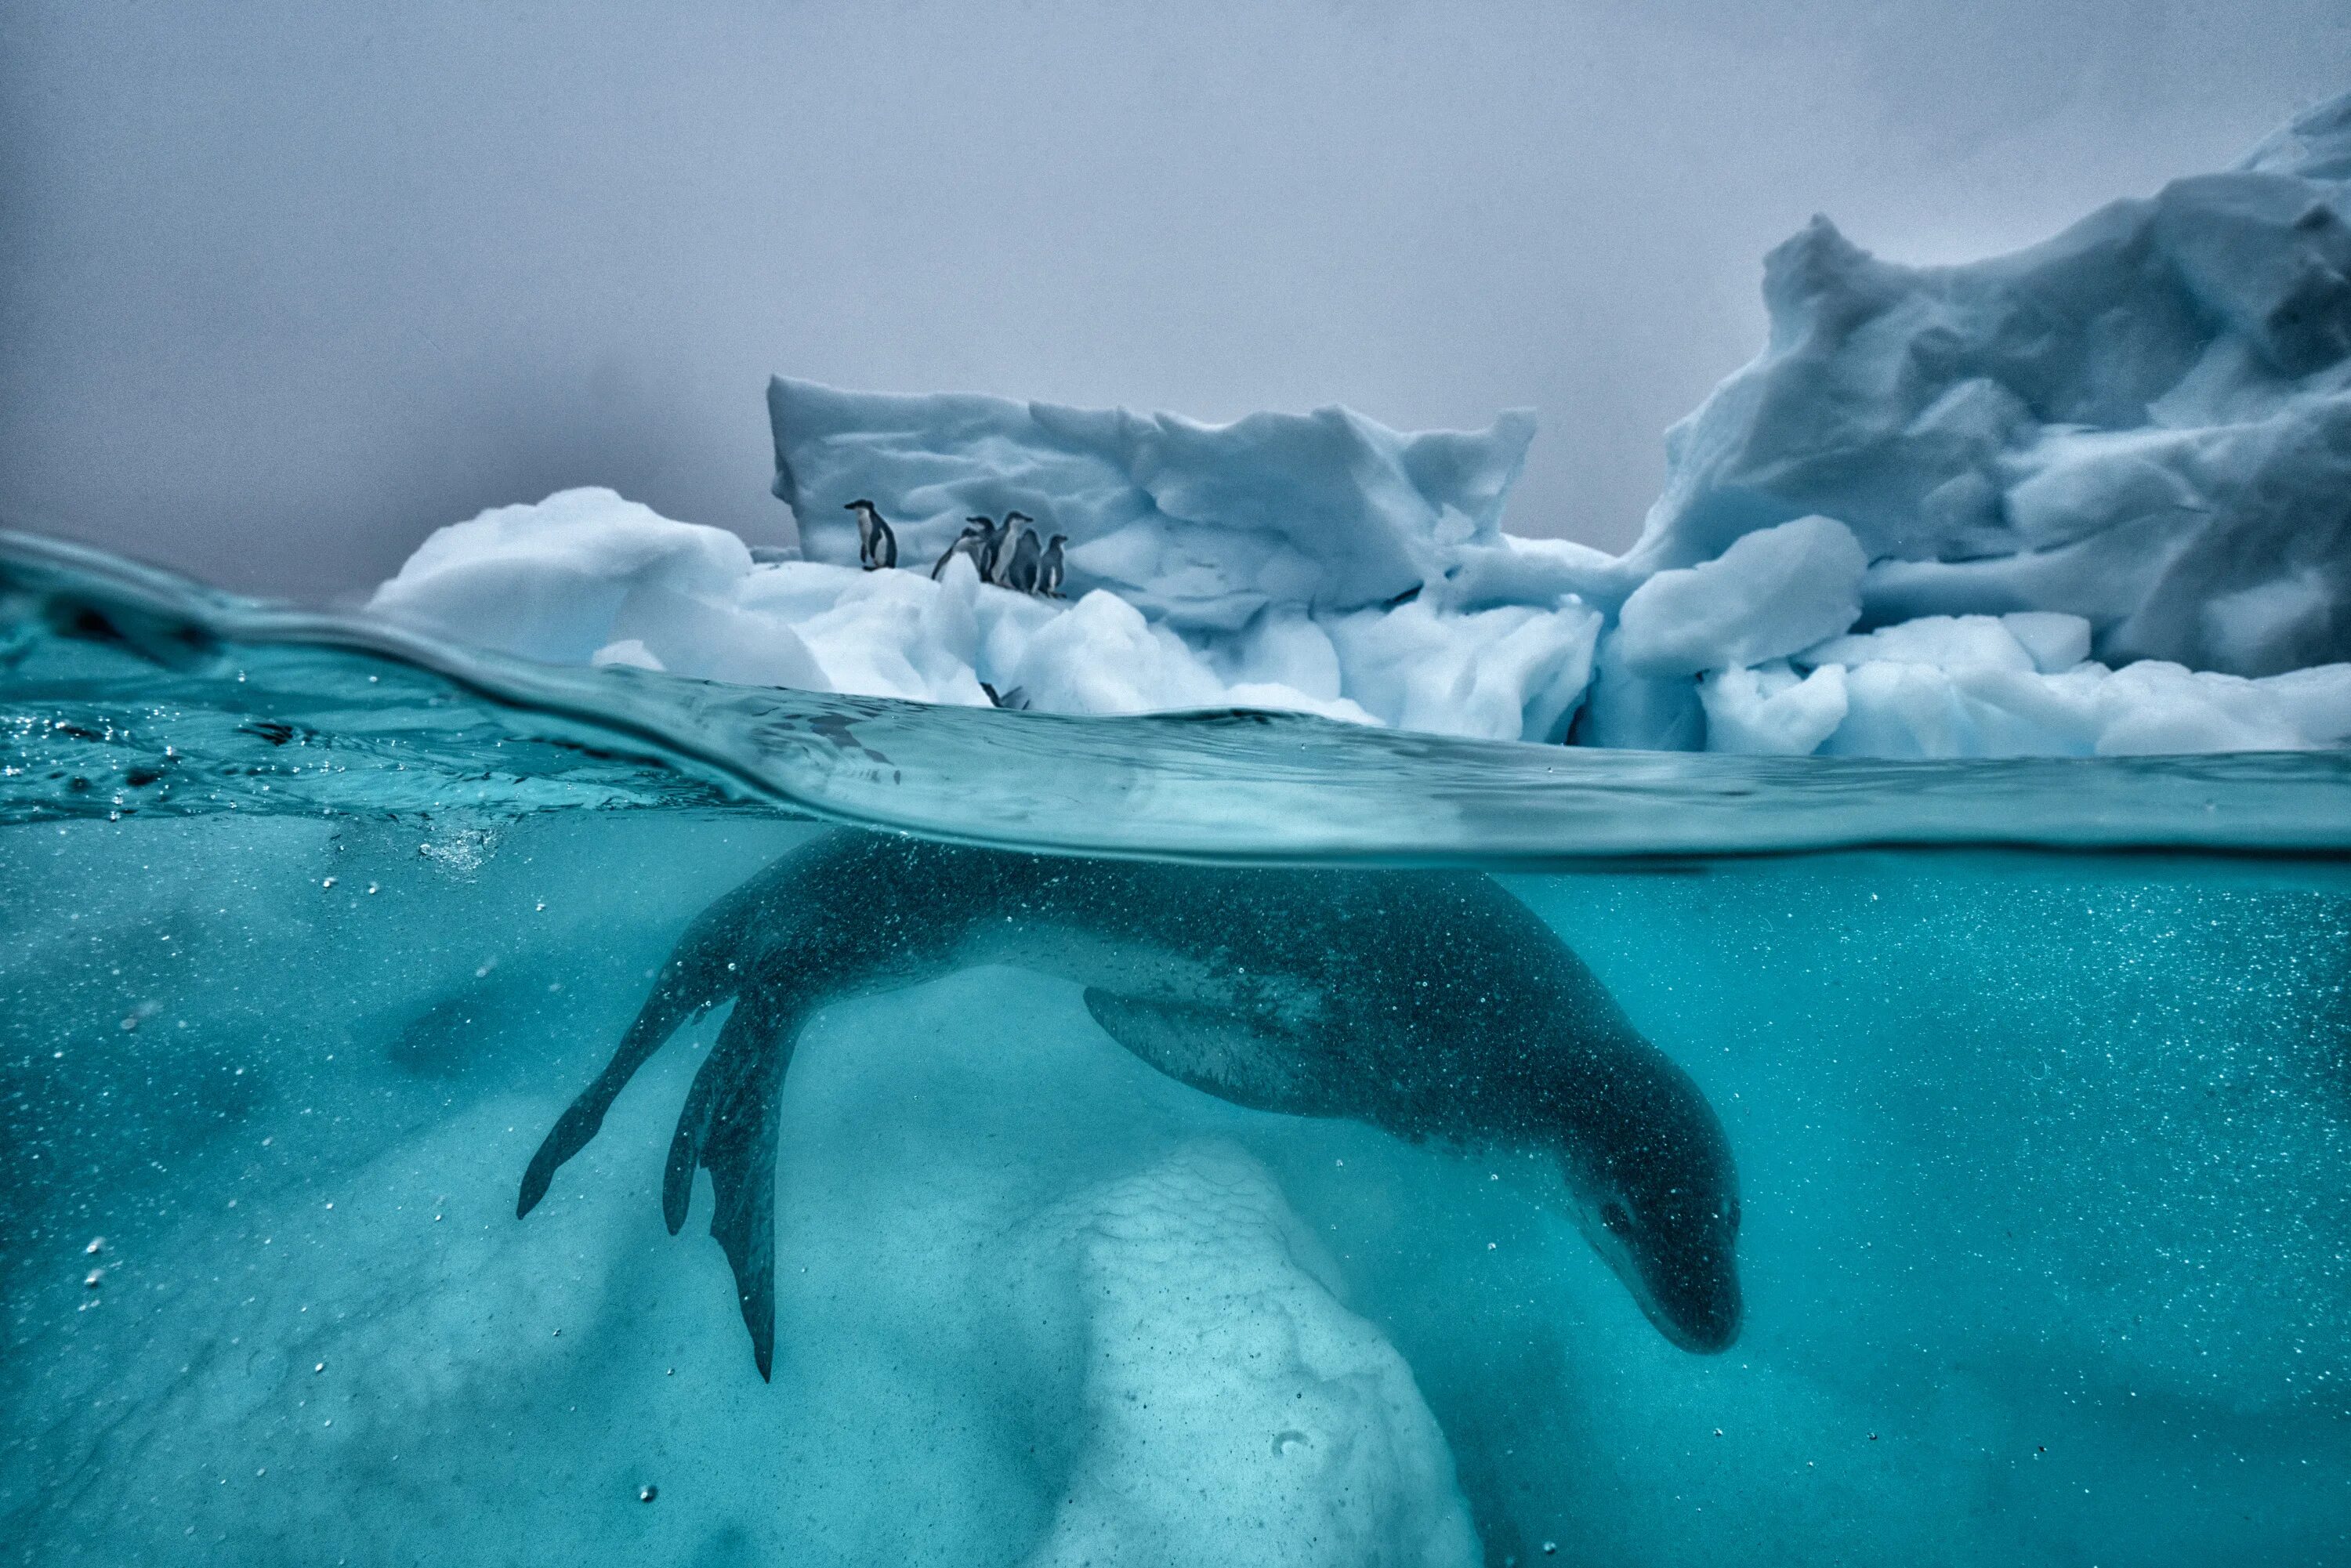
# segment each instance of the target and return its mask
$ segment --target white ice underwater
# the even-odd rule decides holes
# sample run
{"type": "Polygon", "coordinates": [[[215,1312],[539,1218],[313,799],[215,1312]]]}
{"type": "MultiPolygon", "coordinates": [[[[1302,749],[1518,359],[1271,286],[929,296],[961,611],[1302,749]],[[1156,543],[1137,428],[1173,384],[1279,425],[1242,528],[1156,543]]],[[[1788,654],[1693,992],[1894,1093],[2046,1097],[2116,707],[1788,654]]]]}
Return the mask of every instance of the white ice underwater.
{"type": "Polygon", "coordinates": [[[1928,757],[2169,753],[2339,746],[2351,735],[2351,93],[2306,111],[2228,172],[2177,180],[2152,198],[2117,202],[2032,249],[1965,266],[1915,268],[1871,257],[1820,218],[1765,258],[1768,345],[1668,434],[1667,486],[1625,556],[1503,531],[1503,507],[1535,427],[1519,412],[1478,433],[1396,434],[1345,409],[1252,415],[1229,425],[963,394],[882,396],[778,379],[769,388],[779,497],[792,506],[808,559],[761,560],[730,532],[666,519],[607,490],[576,489],[440,529],[375,594],[372,610],[462,640],[557,663],[632,664],[689,676],[977,705],[992,690],[1035,709],[1087,715],[1251,706],[1479,738],[1760,753],[1928,757]],[[968,517],[1020,511],[1069,539],[1066,602],[982,584],[967,559],[927,575],[968,517]],[[862,572],[847,502],[870,497],[895,528],[904,570],[862,572]]]}

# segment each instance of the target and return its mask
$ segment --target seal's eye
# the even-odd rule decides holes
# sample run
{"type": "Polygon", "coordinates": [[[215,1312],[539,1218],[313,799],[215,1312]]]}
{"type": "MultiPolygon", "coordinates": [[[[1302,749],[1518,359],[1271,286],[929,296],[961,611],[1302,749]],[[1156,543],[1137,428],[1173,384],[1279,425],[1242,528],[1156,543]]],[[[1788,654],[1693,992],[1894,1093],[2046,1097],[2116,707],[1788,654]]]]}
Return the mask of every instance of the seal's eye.
{"type": "Polygon", "coordinates": [[[1629,1239],[1633,1229],[1632,1217],[1624,1204],[1611,1200],[1601,1208],[1600,1217],[1604,1227],[1617,1237],[1629,1239]]]}

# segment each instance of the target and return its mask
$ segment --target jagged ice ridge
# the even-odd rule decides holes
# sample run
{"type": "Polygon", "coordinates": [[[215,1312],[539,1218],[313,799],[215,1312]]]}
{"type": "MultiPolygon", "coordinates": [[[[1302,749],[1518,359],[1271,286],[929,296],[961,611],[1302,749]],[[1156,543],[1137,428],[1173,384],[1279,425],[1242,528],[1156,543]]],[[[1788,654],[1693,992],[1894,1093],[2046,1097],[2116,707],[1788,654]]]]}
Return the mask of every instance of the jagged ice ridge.
{"type": "Polygon", "coordinates": [[[704,678],[983,705],[990,688],[1040,710],[1100,715],[1241,705],[1477,737],[1667,748],[1907,757],[2133,754],[2337,746],[2351,734],[2351,93],[2306,111],[2230,172],[2178,180],[2151,198],[2116,202],[2034,248],[1961,267],[1908,267],[1871,257],[1821,218],[1766,257],[1767,347],[1667,434],[1668,481],[1625,556],[1503,532],[1502,508],[1534,429],[1523,412],[1477,433],[1397,434],[1342,408],[1225,424],[979,396],[860,394],[779,378],[769,389],[779,497],[793,507],[808,559],[760,560],[731,533],[666,519],[605,490],[575,490],[441,529],[374,596],[374,610],[456,638],[553,662],[635,664],[704,678]],[[982,584],[967,559],[926,576],[968,516],[1019,510],[1069,538],[1067,603],[982,584]],[[846,502],[866,497],[892,520],[906,570],[862,572],[846,502]]]}

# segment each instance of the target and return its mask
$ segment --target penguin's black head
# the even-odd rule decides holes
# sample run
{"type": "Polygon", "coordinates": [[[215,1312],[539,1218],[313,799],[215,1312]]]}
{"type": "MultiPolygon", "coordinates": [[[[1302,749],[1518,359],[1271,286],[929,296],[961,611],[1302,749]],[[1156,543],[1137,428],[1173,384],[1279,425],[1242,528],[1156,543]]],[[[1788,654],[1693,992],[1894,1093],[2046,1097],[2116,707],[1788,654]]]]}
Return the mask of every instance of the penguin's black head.
{"type": "Polygon", "coordinates": [[[1008,528],[1016,523],[1028,523],[1035,521],[1031,517],[1016,510],[1007,513],[1005,521],[1008,528]]]}
{"type": "Polygon", "coordinates": [[[846,504],[843,509],[854,511],[863,510],[868,511],[879,511],[870,499],[862,498],[846,504]]]}
{"type": "Polygon", "coordinates": [[[1056,533],[1051,535],[1048,542],[1048,548],[1061,546],[1067,542],[1068,535],[1056,533]]]}

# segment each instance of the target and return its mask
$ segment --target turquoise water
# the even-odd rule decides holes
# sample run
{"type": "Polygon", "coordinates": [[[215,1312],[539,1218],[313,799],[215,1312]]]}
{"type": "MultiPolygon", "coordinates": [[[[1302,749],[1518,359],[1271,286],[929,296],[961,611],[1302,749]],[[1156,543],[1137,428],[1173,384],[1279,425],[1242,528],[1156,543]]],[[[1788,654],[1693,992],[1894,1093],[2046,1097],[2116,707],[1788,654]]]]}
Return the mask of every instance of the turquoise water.
{"type": "Polygon", "coordinates": [[[2318,1563],[2351,1562],[2351,787],[2339,756],[1902,766],[1626,756],[1467,745],[1243,715],[1110,722],[940,710],[499,664],[336,620],[236,602],[98,558],[14,539],[0,558],[0,1552],[25,1563],[2318,1563]],[[802,1034],[778,1110],[775,1375],[758,1376],[703,1192],[677,1237],[660,1212],[664,1149],[723,1009],[656,1056],[528,1219],[514,1200],[532,1150],[611,1052],[694,917],[773,859],[844,825],[1002,848],[1252,865],[1479,868],[1534,911],[1706,1095],[1738,1158],[1744,1330],[1719,1356],[1672,1346],[1520,1161],[1364,1124],[1246,1109],[1161,1074],[1103,1032],[1070,981],[987,964],[825,1006],[802,1034]]]}

